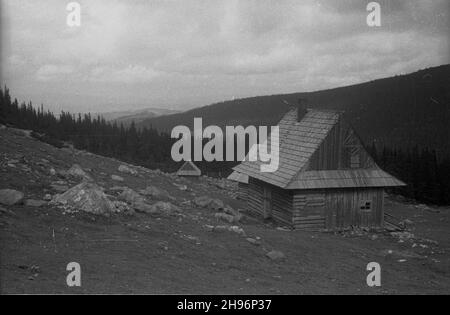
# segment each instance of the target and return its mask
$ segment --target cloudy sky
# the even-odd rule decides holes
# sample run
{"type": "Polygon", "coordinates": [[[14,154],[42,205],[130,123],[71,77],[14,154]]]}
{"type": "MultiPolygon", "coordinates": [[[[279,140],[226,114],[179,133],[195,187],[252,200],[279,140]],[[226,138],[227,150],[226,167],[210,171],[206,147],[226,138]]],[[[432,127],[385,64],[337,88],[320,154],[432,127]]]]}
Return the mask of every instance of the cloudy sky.
{"type": "Polygon", "coordinates": [[[449,63],[449,0],[381,0],[381,27],[369,27],[366,22],[368,1],[358,0],[321,1],[305,0],[133,0],[79,0],[81,7],[81,27],[69,27],[66,22],[67,15],[66,6],[70,1],[60,0],[1,0],[1,80],[19,100],[30,100],[38,104],[42,103],[52,110],[91,111],[105,111],[152,107],[184,109],[239,97],[315,90],[340,86],[413,71],[431,66],[449,63]]]}

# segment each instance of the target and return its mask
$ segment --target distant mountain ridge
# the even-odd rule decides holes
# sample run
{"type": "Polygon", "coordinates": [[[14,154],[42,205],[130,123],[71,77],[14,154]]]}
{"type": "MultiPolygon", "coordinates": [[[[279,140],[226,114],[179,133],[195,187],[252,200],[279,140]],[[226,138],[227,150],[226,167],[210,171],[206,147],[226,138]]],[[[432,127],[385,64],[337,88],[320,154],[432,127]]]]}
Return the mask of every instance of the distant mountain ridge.
{"type": "Polygon", "coordinates": [[[175,110],[168,109],[154,108],[144,108],[144,109],[121,111],[108,112],[102,113],[95,113],[94,116],[99,116],[103,117],[107,121],[114,121],[120,124],[121,123],[127,125],[134,121],[137,123],[141,122],[146,119],[150,118],[179,113],[179,111],[175,110]]]}
{"type": "Polygon", "coordinates": [[[349,86],[319,91],[253,97],[233,100],[217,103],[170,115],[145,119],[139,123],[138,127],[151,126],[159,130],[170,131],[175,125],[185,125],[192,128],[194,117],[202,117],[204,126],[214,124],[222,127],[226,125],[274,125],[289,108],[291,104],[296,104],[299,98],[307,99],[309,107],[343,110],[348,121],[352,124],[366,144],[374,142],[382,147],[383,145],[405,147],[417,146],[426,147],[437,150],[439,154],[450,155],[450,64],[422,70],[409,74],[386,78],[349,86]]]}

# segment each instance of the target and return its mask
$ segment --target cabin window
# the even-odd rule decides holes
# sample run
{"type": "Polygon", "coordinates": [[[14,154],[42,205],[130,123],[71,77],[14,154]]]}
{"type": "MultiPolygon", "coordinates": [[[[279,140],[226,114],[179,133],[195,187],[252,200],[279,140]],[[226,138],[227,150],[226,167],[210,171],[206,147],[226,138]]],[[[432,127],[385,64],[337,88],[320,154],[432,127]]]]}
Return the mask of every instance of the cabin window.
{"type": "Polygon", "coordinates": [[[364,200],[360,202],[360,209],[366,211],[371,211],[372,209],[372,201],[368,200],[364,200]]]}

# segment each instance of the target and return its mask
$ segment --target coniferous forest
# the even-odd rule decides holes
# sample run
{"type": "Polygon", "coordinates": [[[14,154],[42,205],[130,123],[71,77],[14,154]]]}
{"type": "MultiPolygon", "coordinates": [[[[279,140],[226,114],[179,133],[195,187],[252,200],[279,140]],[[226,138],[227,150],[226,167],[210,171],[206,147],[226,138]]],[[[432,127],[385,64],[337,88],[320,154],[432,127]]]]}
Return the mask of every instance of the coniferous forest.
{"type": "MultiPolygon", "coordinates": [[[[180,165],[172,161],[170,152],[175,139],[171,139],[170,135],[152,128],[145,128],[137,129],[133,123],[126,127],[109,122],[98,116],[94,117],[89,114],[74,114],[62,111],[58,117],[51,112],[44,110],[43,106],[35,107],[31,102],[19,104],[16,98],[13,101],[7,87],[0,89],[0,123],[34,131],[34,137],[58,147],[62,147],[65,142],[71,143],[75,148],[118,159],[153,169],[157,168],[167,171],[174,171],[180,165]]],[[[407,186],[399,188],[395,188],[393,192],[418,201],[430,204],[445,205],[450,204],[450,157],[438,157],[435,151],[426,147],[396,148],[375,146],[373,143],[369,150],[380,167],[405,182],[407,186]]],[[[204,173],[226,176],[231,172],[231,167],[237,163],[225,162],[202,162],[197,164],[204,173]]]]}

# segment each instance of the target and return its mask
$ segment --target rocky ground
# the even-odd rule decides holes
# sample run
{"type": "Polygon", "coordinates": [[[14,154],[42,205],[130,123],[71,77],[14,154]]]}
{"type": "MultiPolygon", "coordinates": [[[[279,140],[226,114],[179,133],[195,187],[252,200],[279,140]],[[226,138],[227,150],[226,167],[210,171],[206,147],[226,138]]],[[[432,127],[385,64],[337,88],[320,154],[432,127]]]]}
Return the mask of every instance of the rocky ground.
{"type": "Polygon", "coordinates": [[[436,208],[404,201],[397,197],[388,198],[386,206],[388,212],[400,218],[406,230],[401,232],[354,230],[339,233],[292,231],[269,222],[262,222],[246,214],[244,203],[237,199],[237,186],[231,182],[204,177],[193,180],[135,166],[68,147],[59,149],[31,138],[30,133],[0,126],[0,293],[165,293],[310,294],[314,293],[349,294],[413,294],[450,293],[450,212],[448,208],[436,208]],[[77,261],[81,267],[82,287],[68,287],[66,283],[66,265],[77,261]],[[382,287],[368,287],[366,283],[368,262],[378,262],[382,269],[382,287]]]}

